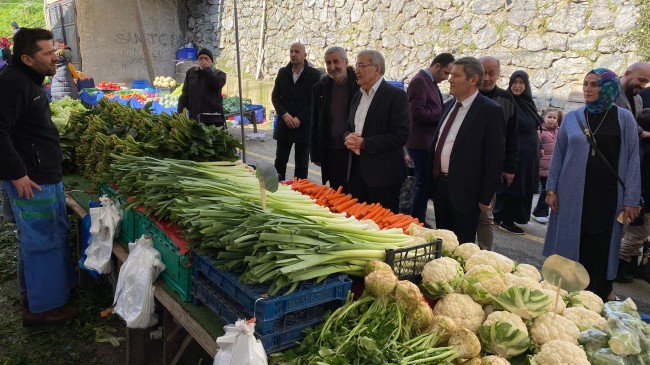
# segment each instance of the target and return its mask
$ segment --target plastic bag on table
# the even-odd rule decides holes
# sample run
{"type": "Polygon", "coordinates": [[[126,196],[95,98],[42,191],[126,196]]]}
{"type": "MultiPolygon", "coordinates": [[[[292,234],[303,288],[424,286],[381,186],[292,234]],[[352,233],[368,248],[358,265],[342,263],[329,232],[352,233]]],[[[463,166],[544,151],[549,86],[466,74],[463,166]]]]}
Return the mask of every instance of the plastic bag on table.
{"type": "Polygon", "coordinates": [[[129,256],[120,268],[114,300],[114,312],[124,319],[128,328],[146,328],[156,324],[158,319],[154,311],[154,290],[153,283],[165,267],[161,260],[161,255],[153,246],[152,240],[144,235],[133,243],[129,243],[129,256]]]}
{"type": "Polygon", "coordinates": [[[99,207],[90,208],[91,225],[90,230],[91,235],[88,246],[85,251],[86,259],[84,262],[84,267],[95,271],[101,274],[106,274],[112,271],[111,260],[113,241],[122,219],[122,213],[119,207],[119,203],[113,204],[113,199],[103,196],[99,199],[101,206],[99,207]]]}
{"type": "Polygon", "coordinates": [[[217,353],[214,360],[213,365],[267,365],[267,357],[262,343],[254,337],[255,324],[242,319],[235,322],[235,325],[231,324],[224,326],[225,334],[217,339],[216,341],[220,349],[217,353]]]}

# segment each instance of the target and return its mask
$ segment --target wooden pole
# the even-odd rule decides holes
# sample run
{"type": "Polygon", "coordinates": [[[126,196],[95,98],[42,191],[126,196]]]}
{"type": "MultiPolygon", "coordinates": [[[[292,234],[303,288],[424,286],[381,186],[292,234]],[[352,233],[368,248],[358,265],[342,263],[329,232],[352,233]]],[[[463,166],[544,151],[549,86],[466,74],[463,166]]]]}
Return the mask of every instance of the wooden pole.
{"type": "Polygon", "coordinates": [[[143,52],[147,68],[150,83],[153,84],[154,78],[155,80],[153,61],[149,50],[147,38],[144,27],[143,22],[141,5],[139,0],[133,0],[133,4],[136,16],[136,20],[138,27],[143,52]]]}
{"type": "Polygon", "coordinates": [[[261,70],[265,52],[264,41],[266,25],[267,7],[267,0],[264,0],[262,10],[262,20],[260,26],[260,32],[258,52],[258,59],[256,71],[255,78],[259,80],[262,79],[262,72],[261,70]]]}

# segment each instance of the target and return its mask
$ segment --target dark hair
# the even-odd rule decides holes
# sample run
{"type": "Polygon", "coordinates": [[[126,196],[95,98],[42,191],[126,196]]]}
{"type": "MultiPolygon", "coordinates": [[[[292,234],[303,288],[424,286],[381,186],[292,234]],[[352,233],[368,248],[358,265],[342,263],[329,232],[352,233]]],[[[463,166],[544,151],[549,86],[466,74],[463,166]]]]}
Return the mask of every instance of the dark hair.
{"type": "Polygon", "coordinates": [[[63,39],[62,38],[58,38],[53,41],[60,43],[65,43],[63,39]]]}
{"type": "Polygon", "coordinates": [[[642,127],[644,131],[650,131],[650,108],[645,108],[644,110],[643,108],[637,118],[637,123],[642,127]]]}
{"type": "Polygon", "coordinates": [[[430,67],[434,66],[435,64],[439,64],[443,67],[447,67],[447,66],[455,61],[455,59],[453,55],[449,53],[443,53],[436,55],[430,65],[430,67]]]}
{"type": "Polygon", "coordinates": [[[473,57],[464,57],[454,61],[454,65],[462,65],[464,69],[466,75],[466,79],[469,80],[474,76],[478,76],[477,86],[480,86],[482,83],[484,75],[484,69],[481,62],[477,59],[473,57]]]}
{"type": "Polygon", "coordinates": [[[48,30],[39,28],[22,28],[14,35],[13,58],[14,63],[21,58],[22,55],[26,55],[32,57],[41,50],[37,43],[43,40],[52,40],[53,36],[52,32],[48,30]]]}

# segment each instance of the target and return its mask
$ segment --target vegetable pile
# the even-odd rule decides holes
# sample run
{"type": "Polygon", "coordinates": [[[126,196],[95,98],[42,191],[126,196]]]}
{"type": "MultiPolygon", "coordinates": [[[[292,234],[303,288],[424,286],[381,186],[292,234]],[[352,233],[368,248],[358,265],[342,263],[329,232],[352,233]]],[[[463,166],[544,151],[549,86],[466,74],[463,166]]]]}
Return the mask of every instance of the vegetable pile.
{"type": "Polygon", "coordinates": [[[96,86],[97,89],[104,90],[121,90],[121,84],[112,82],[100,81],[96,86]]]}
{"type": "MultiPolygon", "coordinates": [[[[236,113],[240,111],[240,100],[238,96],[232,96],[230,97],[224,96],[223,101],[224,114],[231,114],[236,113]]],[[[241,103],[244,105],[248,105],[252,104],[252,100],[244,98],[241,103]]]]}
{"type": "Polygon", "coordinates": [[[60,133],[64,133],[67,128],[69,118],[73,111],[85,111],[86,109],[83,105],[80,100],[74,100],[68,96],[66,96],[59,100],[55,100],[50,103],[50,107],[52,112],[52,120],[56,126],[60,133]]]}

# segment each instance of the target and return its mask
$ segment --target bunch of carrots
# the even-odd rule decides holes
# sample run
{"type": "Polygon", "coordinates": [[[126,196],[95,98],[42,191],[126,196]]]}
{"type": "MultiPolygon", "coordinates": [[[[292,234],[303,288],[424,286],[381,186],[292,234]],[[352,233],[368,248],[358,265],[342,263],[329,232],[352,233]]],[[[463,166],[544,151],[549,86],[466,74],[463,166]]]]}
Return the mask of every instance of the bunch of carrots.
{"type": "Polygon", "coordinates": [[[348,217],[353,216],[358,219],[372,219],[381,229],[396,228],[401,228],[406,234],[408,231],[408,227],[411,223],[415,223],[421,226],[423,225],[418,219],[408,215],[400,213],[396,214],[377,203],[366,204],[365,202],[359,203],[357,198],[353,198],[351,194],[343,194],[340,186],[337,191],[325,185],[320,185],[312,182],[307,179],[296,179],[291,184],[292,189],[309,196],[316,201],[319,205],[327,207],[333,212],[338,213],[346,213],[348,217]]]}

